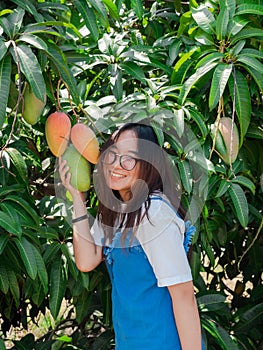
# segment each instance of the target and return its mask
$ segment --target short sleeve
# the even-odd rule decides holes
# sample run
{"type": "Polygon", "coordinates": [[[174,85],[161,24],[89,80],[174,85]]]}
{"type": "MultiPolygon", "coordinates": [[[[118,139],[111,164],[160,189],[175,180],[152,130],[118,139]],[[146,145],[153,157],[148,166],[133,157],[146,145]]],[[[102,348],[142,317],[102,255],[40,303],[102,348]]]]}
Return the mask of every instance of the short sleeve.
{"type": "Polygon", "coordinates": [[[103,230],[102,225],[100,225],[98,220],[97,217],[96,218],[90,230],[90,232],[94,240],[94,243],[99,246],[103,246],[104,244],[104,234],[103,230]]]}
{"type": "Polygon", "coordinates": [[[148,213],[148,219],[145,215],[137,231],[136,236],[144,250],[156,276],[158,285],[159,287],[168,286],[185,282],[192,280],[192,276],[191,271],[183,243],[184,239],[185,224],[183,220],[178,217],[172,208],[160,199],[161,200],[152,200],[148,213]]]}

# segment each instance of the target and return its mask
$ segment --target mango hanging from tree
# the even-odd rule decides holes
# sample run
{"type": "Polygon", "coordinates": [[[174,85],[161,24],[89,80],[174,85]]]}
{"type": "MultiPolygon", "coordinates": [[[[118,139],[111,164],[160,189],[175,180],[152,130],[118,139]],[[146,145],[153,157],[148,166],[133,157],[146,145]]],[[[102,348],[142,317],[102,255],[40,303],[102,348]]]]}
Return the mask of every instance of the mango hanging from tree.
{"type": "Polygon", "coordinates": [[[216,133],[216,125],[214,124],[212,125],[211,130],[213,137],[216,137],[215,146],[216,151],[227,165],[233,164],[236,159],[239,151],[239,137],[238,128],[234,122],[232,130],[232,119],[228,117],[221,117],[219,123],[217,136],[216,133]]]}
{"type": "Polygon", "coordinates": [[[98,160],[99,154],[99,143],[97,138],[95,134],[91,128],[86,125],[81,123],[77,123],[72,127],[70,136],[71,140],[75,147],[79,152],[85,158],[90,162],[94,164],[96,164],[98,160]]]}
{"type": "Polygon", "coordinates": [[[73,187],[78,190],[82,192],[83,192],[87,191],[90,187],[90,165],[88,161],[77,151],[73,144],[70,144],[65,151],[62,156],[62,160],[66,160],[69,167],[69,172],[71,173],[71,177],[70,182],[73,187]]]}
{"type": "Polygon", "coordinates": [[[44,101],[39,100],[35,95],[29,84],[27,84],[24,93],[24,107],[22,116],[26,122],[32,125],[36,124],[40,119],[42,113],[46,103],[46,94],[44,97],[44,101]]]}
{"type": "Polygon", "coordinates": [[[61,156],[65,151],[69,142],[70,137],[71,123],[70,119],[66,114],[62,112],[57,111],[49,115],[46,122],[45,129],[46,139],[49,147],[52,153],[57,157],[61,156]]]}

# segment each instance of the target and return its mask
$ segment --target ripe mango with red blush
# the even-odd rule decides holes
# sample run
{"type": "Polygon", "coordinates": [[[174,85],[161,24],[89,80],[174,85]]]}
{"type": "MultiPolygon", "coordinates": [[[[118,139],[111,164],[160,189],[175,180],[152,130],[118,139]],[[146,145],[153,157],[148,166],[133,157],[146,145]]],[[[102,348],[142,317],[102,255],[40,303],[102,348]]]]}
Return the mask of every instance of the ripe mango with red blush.
{"type": "Polygon", "coordinates": [[[71,122],[69,117],[63,112],[57,111],[51,114],[50,114],[46,121],[45,128],[45,133],[47,142],[50,149],[53,154],[57,157],[61,156],[65,151],[68,145],[70,137],[71,126],[71,122]]]}
{"type": "Polygon", "coordinates": [[[72,127],[70,136],[73,144],[78,151],[85,158],[90,162],[94,164],[96,164],[97,163],[100,151],[99,150],[99,143],[97,138],[95,134],[92,129],[85,124],[79,123],[77,123],[72,127]]]}

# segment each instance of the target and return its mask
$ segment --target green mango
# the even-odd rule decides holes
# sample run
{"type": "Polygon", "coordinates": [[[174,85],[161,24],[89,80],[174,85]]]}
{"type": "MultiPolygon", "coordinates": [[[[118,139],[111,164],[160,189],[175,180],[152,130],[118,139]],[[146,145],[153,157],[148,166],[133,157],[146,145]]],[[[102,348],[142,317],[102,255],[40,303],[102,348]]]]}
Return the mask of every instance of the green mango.
{"type": "Polygon", "coordinates": [[[70,144],[66,149],[62,156],[62,159],[67,161],[67,165],[70,167],[69,171],[71,174],[71,185],[76,189],[82,192],[83,192],[87,191],[90,187],[90,177],[91,179],[90,172],[90,164],[76,149],[73,144],[70,144]]]}
{"type": "Polygon", "coordinates": [[[46,103],[46,94],[45,97],[44,102],[38,99],[33,92],[29,84],[27,84],[24,93],[24,104],[23,117],[26,122],[32,125],[36,124],[39,120],[46,103]]]}

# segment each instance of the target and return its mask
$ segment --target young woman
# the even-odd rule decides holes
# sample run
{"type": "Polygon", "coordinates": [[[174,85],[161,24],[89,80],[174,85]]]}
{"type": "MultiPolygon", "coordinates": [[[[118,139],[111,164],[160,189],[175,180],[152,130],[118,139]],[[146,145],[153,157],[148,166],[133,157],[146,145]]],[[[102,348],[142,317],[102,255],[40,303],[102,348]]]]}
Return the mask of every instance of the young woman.
{"type": "Polygon", "coordinates": [[[76,264],[81,271],[91,271],[105,259],[112,283],[112,303],[116,350],[202,350],[200,322],[190,268],[188,263],[184,238],[186,226],[182,219],[183,211],[180,205],[179,191],[164,151],[159,146],[153,127],[130,122],[115,132],[103,147],[94,176],[95,187],[99,202],[96,220],[90,230],[86,207],[83,201],[83,195],[71,186],[69,169],[65,161],[60,161],[59,171],[63,185],[72,195],[74,208],[73,219],[73,242],[76,264]]]}

